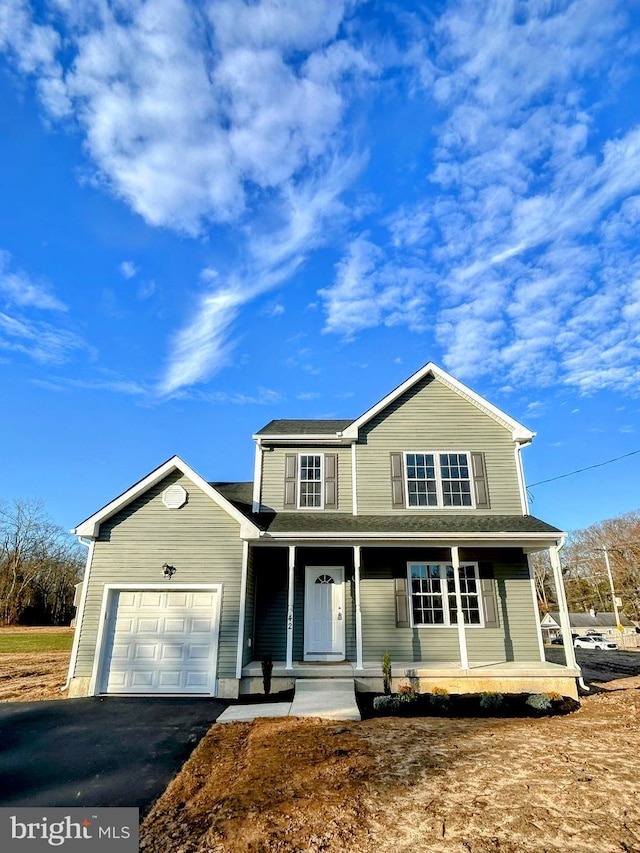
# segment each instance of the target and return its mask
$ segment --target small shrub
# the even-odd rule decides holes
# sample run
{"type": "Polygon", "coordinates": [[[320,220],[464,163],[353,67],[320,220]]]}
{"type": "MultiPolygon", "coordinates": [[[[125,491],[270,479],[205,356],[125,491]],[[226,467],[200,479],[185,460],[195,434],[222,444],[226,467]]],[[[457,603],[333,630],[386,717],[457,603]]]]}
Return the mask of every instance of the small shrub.
{"type": "Polygon", "coordinates": [[[564,698],[563,695],[557,692],[553,691],[545,693],[547,694],[546,695],[553,703],[553,701],[558,702],[562,702],[564,698]]]}
{"type": "Polygon", "coordinates": [[[398,690],[398,699],[402,702],[412,702],[416,701],[418,695],[416,691],[412,685],[401,685],[398,690]]]}
{"type": "Polygon", "coordinates": [[[429,703],[432,709],[439,711],[445,710],[449,707],[450,701],[450,696],[448,691],[443,688],[435,687],[429,695],[429,703]]]}
{"type": "Polygon", "coordinates": [[[392,713],[398,710],[400,706],[400,701],[397,696],[387,695],[376,696],[373,701],[373,707],[374,711],[381,712],[392,713]]]}
{"type": "Polygon", "coordinates": [[[551,700],[547,694],[531,694],[526,701],[526,705],[538,712],[547,713],[552,709],[552,704],[551,700]]]}
{"type": "Polygon", "coordinates": [[[385,695],[390,695],[391,693],[392,674],[391,663],[391,657],[389,652],[386,650],[382,658],[382,667],[384,690],[385,695]]]}
{"type": "Polygon", "coordinates": [[[488,691],[483,693],[482,692],[479,703],[481,709],[489,711],[500,709],[504,704],[504,695],[499,692],[492,692],[488,691]]]}
{"type": "Polygon", "coordinates": [[[272,656],[268,654],[263,657],[262,664],[264,694],[269,696],[271,689],[271,685],[273,665],[272,656]]]}

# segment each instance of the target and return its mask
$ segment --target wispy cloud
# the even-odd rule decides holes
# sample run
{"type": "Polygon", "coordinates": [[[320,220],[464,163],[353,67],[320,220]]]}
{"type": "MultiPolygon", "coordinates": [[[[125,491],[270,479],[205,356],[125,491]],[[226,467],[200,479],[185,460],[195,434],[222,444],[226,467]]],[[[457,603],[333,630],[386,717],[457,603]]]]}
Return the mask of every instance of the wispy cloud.
{"type": "MultiPolygon", "coordinates": [[[[23,72],[35,75],[48,117],[74,123],[84,136],[86,149],[95,167],[94,178],[153,226],[167,227],[192,236],[204,235],[212,224],[232,224],[245,240],[243,269],[222,275],[197,301],[191,315],[170,342],[166,371],[158,386],[163,395],[209,378],[227,362],[233,345],[228,336],[240,310],[257,295],[287,280],[297,271],[309,251],[325,241],[331,225],[347,212],[337,201],[364,161],[354,153],[351,139],[345,146],[344,117],[349,105],[349,91],[379,72],[362,47],[350,42],[340,30],[353,0],[264,0],[255,4],[237,0],[205,0],[197,5],[185,0],[151,0],[122,7],[99,0],[80,4],[55,1],[46,26],[39,25],[26,0],[11,0],[12,14],[0,17],[0,46],[11,53],[23,72]]],[[[134,263],[125,260],[119,268],[125,279],[136,275],[134,263]]]]}
{"type": "Polygon", "coordinates": [[[124,279],[128,280],[133,278],[137,275],[139,271],[136,265],[131,260],[125,260],[119,265],[119,269],[121,274],[124,279]]]}
{"type": "Polygon", "coordinates": [[[7,303],[22,308],[31,308],[56,311],[67,311],[67,306],[53,294],[50,284],[44,280],[36,280],[20,269],[13,270],[11,254],[7,251],[0,249],[0,297],[4,298],[7,303]]]}
{"type": "Polygon", "coordinates": [[[607,386],[636,391],[640,365],[639,304],[640,258],[637,247],[640,196],[640,127],[622,127],[613,138],[598,138],[594,118],[616,87],[624,86],[623,64],[637,49],[627,34],[624,4],[586,0],[549,4],[451,2],[435,23],[432,42],[424,40],[421,58],[412,50],[423,97],[440,110],[430,191],[386,217],[387,238],[354,238],[337,269],[334,283],[321,291],[327,315],[326,330],[348,336],[375,325],[397,323],[420,329],[426,308],[446,365],[461,378],[490,373],[515,385],[524,379],[544,385],[561,381],[586,391],[607,386]]]}
{"type": "Polygon", "coordinates": [[[52,285],[44,279],[36,279],[23,270],[13,268],[10,252],[0,250],[0,302],[5,309],[0,311],[0,350],[27,356],[42,364],[60,364],[68,360],[75,351],[88,349],[87,344],[77,333],[65,327],[67,306],[54,295],[52,285]],[[38,312],[53,312],[59,321],[57,324],[39,319],[38,312]]]}

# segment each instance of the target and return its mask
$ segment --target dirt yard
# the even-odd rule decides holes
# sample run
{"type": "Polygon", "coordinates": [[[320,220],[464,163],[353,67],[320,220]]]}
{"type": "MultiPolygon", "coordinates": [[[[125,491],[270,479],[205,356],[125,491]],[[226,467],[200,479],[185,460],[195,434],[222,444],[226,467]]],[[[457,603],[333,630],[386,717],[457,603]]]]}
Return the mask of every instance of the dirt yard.
{"type": "Polygon", "coordinates": [[[422,851],[461,853],[601,853],[640,852],[640,778],[637,759],[640,749],[640,689],[618,689],[584,699],[581,709],[570,716],[540,719],[380,719],[344,724],[290,718],[213,726],[141,827],[141,849],[146,853],[270,853],[275,850],[296,853],[396,853],[422,851]]]}
{"type": "MultiPolygon", "coordinates": [[[[582,700],[581,710],[567,716],[541,719],[376,719],[354,724],[291,718],[212,726],[179,774],[153,808],[141,827],[141,851],[150,853],[416,853],[640,853],[640,676],[606,683],[606,691],[582,700]]],[[[62,698],[70,652],[0,655],[0,701],[62,698]]]]}

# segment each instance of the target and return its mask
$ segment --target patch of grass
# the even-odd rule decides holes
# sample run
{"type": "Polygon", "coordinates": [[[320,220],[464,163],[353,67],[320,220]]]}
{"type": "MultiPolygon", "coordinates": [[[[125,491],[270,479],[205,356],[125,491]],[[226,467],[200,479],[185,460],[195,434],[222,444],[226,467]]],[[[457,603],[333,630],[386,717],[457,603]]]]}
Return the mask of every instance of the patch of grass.
{"type": "Polygon", "coordinates": [[[0,632],[0,653],[33,653],[70,650],[73,642],[73,632],[66,633],[58,632],[53,633],[41,632],[28,632],[22,633],[18,632],[4,633],[0,632]]]}

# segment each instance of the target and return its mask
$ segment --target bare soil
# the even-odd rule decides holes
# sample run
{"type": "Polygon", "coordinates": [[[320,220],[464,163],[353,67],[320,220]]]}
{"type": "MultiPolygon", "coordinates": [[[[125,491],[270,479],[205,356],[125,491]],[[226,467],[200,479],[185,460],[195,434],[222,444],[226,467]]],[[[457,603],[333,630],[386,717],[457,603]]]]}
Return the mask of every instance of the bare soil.
{"type": "Polygon", "coordinates": [[[356,724],[289,718],[213,726],[141,826],[141,849],[146,853],[266,853],[271,851],[369,853],[436,851],[444,853],[579,853],[640,852],[640,779],[637,758],[640,748],[640,690],[618,689],[585,698],[580,710],[568,716],[538,719],[375,719],[356,724]]]}
{"type": "MultiPolygon", "coordinates": [[[[254,723],[214,724],[140,827],[143,853],[394,853],[615,853],[640,853],[640,676],[601,684],[606,691],[583,699],[580,710],[567,716],[537,719],[381,718],[353,724],[294,718],[258,720],[254,723]]],[[[62,698],[70,652],[0,655],[0,701],[62,698]]]]}

